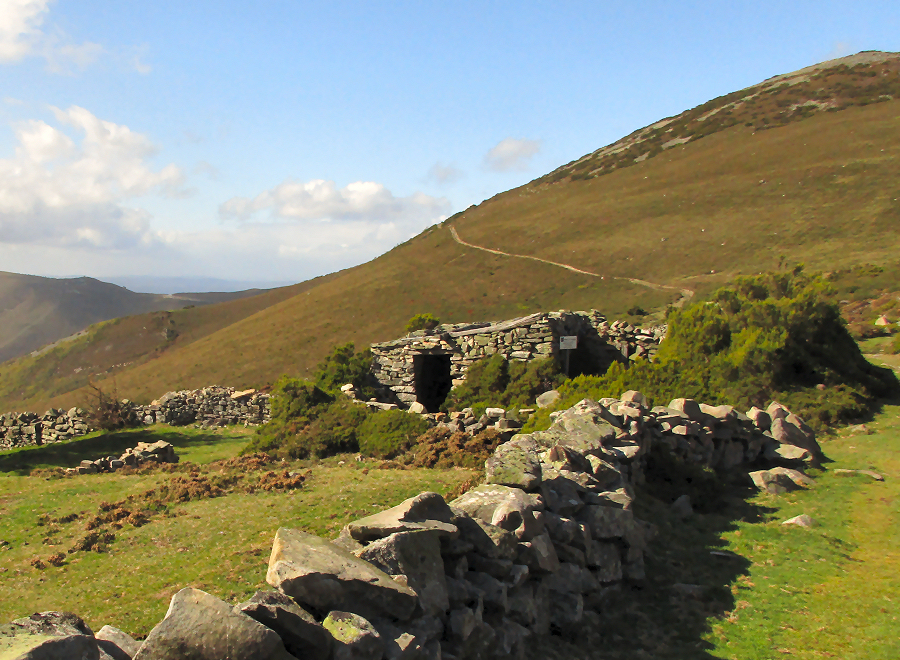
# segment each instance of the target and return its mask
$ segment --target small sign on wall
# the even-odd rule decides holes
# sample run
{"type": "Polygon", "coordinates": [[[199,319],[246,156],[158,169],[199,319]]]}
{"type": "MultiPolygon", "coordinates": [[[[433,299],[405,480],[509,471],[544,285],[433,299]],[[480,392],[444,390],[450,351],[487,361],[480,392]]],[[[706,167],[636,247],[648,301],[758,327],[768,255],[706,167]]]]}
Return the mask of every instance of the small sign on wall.
{"type": "Polygon", "coordinates": [[[577,342],[578,338],[576,334],[576,336],[560,336],[559,341],[559,346],[560,350],[573,350],[577,348],[577,342]]]}

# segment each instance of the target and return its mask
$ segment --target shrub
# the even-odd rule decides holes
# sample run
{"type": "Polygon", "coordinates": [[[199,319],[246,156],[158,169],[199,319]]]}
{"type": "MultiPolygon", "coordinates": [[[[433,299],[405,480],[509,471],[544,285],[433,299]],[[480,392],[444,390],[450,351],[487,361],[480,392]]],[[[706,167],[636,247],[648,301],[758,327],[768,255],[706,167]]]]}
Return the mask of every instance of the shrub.
{"type": "Polygon", "coordinates": [[[460,410],[467,407],[476,409],[491,406],[501,406],[505,407],[531,404],[538,395],[553,388],[565,379],[553,357],[528,362],[508,361],[502,354],[495,354],[489,358],[485,358],[472,364],[467,372],[465,381],[451,392],[442,408],[446,410],[460,410]]]}
{"type": "Polygon", "coordinates": [[[314,383],[301,379],[284,376],[274,386],[270,400],[270,421],[257,429],[255,436],[243,450],[242,454],[271,451],[276,451],[290,439],[294,439],[331,403],[335,400],[334,396],[323,390],[314,383]]]}
{"type": "MultiPolygon", "coordinates": [[[[655,363],[639,360],[628,368],[614,364],[603,377],[580,376],[560,387],[563,396],[556,406],[565,407],[584,397],[617,396],[627,389],[637,389],[661,405],[676,397],[689,397],[713,404],[726,403],[745,408],[778,399],[820,430],[827,424],[854,419],[875,405],[878,398],[898,389],[897,377],[890,370],[871,365],[860,352],[842,320],[838,308],[825,299],[829,289],[819,277],[806,276],[799,267],[793,271],[740,279],[714,293],[710,301],[695,303],[670,313],[668,336],[661,345],[655,363]]],[[[543,410],[527,428],[549,423],[548,412],[543,410]]]]}
{"type": "Polygon", "coordinates": [[[420,330],[432,330],[440,324],[440,319],[429,313],[420,313],[422,314],[417,314],[410,318],[405,327],[405,332],[408,333],[414,332],[420,330]]]}
{"type": "Polygon", "coordinates": [[[370,415],[366,407],[344,397],[340,397],[325,408],[318,417],[299,433],[287,441],[276,453],[277,457],[294,458],[322,458],[340,453],[360,451],[359,436],[360,430],[370,415]]]}
{"type": "Polygon", "coordinates": [[[120,429],[134,424],[135,416],[131,407],[118,398],[117,388],[114,383],[111,393],[106,392],[92,381],[89,384],[89,390],[85,407],[88,424],[93,428],[110,431],[120,429]]]}
{"type": "Polygon", "coordinates": [[[361,424],[358,429],[359,443],[359,449],[363,454],[380,458],[392,458],[409,450],[415,443],[417,438],[428,430],[428,424],[417,415],[400,410],[388,410],[371,413],[361,424]]]}
{"type": "Polygon", "coordinates": [[[374,396],[375,391],[370,372],[372,361],[372,352],[368,349],[355,353],[355,345],[352,342],[335,347],[330,355],[317,365],[314,376],[315,384],[321,389],[336,395],[344,384],[353,384],[361,393],[365,400],[374,396]]]}

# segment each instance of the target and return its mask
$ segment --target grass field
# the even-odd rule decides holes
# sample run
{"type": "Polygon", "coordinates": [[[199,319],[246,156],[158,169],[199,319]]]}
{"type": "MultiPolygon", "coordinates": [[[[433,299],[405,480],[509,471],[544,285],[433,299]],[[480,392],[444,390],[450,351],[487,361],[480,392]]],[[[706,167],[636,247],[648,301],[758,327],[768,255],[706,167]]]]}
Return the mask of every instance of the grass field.
{"type": "MultiPolygon", "coordinates": [[[[586,626],[579,640],[555,637],[532,647],[531,658],[710,658],[760,660],[782,657],[876,659],[900,658],[900,466],[900,405],[888,405],[868,424],[869,434],[843,432],[821,441],[830,460],[809,489],[780,495],[757,494],[744,479],[697,482],[672,474],[670,483],[647,487],[639,496],[636,513],[659,529],[647,555],[647,582],[624,588],[607,603],[600,618],[586,626]],[[667,503],[678,492],[691,493],[696,514],[685,522],[673,514],[667,503]],[[781,521],[806,512],[817,522],[812,529],[782,526],[781,521]],[[882,483],[863,475],[836,475],[837,468],[874,470],[885,477],[882,483]]],[[[234,457],[247,440],[248,430],[234,429],[219,433],[163,427],[97,436],[58,445],[15,451],[0,456],[0,538],[9,544],[0,550],[0,621],[47,609],[69,609],[82,615],[95,630],[107,622],[140,637],[164,614],[170,596],[183,586],[196,586],[234,603],[265,587],[263,578],[272,536],[279,526],[293,526],[331,537],[348,521],[389,506],[425,489],[449,493],[472,475],[469,471],[379,470],[344,455],[318,464],[292,463],[289,469],[312,472],[299,491],[240,493],[164,506],[141,527],[122,526],[104,552],[73,552],[61,566],[32,567],[31,560],[65,550],[84,532],[85,522],[108,503],[155,487],[176,473],[110,474],[48,479],[47,468],[74,465],[80,458],[115,453],[139,440],[166,439],[177,446],[183,463],[195,463],[202,474],[222,473],[221,460],[234,457]]]]}
{"type": "MultiPolygon", "coordinates": [[[[171,595],[185,586],[198,587],[234,603],[247,598],[257,589],[267,588],[264,577],[272,539],[279,526],[295,527],[324,536],[333,536],[349,521],[393,505],[426,489],[447,494],[472,476],[468,470],[363,470],[374,463],[358,464],[350,456],[342,467],[338,457],[314,466],[301,489],[284,492],[234,492],[225,496],[166,505],[141,526],[122,525],[104,552],[78,551],[67,555],[61,567],[48,564],[47,557],[70,548],[82,536],[91,517],[101,512],[104,502],[113,502],[157,487],[174,474],[159,470],[141,474],[100,474],[48,479],[45,473],[28,477],[30,470],[73,465],[79,460],[114,453],[141,440],[164,439],[176,445],[182,465],[189,462],[198,464],[200,472],[214,477],[223,470],[210,463],[234,457],[249,439],[243,429],[214,434],[194,430],[160,427],[78,440],[70,443],[22,450],[0,456],[0,539],[8,544],[0,548],[0,622],[24,616],[36,611],[63,609],[79,613],[95,631],[107,623],[142,637],[164,616],[171,595]],[[46,567],[38,570],[30,562],[41,558],[46,567]]],[[[307,465],[296,463],[276,468],[306,471],[307,465]]]]}

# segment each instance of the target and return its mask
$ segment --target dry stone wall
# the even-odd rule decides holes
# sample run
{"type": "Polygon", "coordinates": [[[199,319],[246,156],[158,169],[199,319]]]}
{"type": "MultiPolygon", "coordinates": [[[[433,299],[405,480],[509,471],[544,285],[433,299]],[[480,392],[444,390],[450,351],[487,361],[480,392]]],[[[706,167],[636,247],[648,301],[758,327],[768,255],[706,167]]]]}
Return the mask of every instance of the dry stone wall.
{"type": "MultiPolygon", "coordinates": [[[[134,426],[162,423],[177,425],[196,424],[203,428],[208,428],[239,424],[246,425],[258,425],[267,422],[270,416],[269,395],[252,389],[240,391],[228,387],[213,386],[195,390],[188,390],[168,393],[148,405],[138,405],[125,400],[125,415],[134,426]]],[[[51,409],[41,416],[34,413],[10,413],[0,416],[0,451],[23,446],[49,444],[86,434],[92,430],[84,410],[75,407],[67,411],[51,409]]]]}
{"type": "Polygon", "coordinates": [[[67,411],[52,408],[43,415],[28,412],[22,413],[8,413],[0,416],[0,450],[6,450],[21,446],[59,442],[87,433],[90,429],[85,418],[85,413],[82,409],[75,407],[67,411]]]}
{"type": "MultiPolygon", "coordinates": [[[[631,391],[617,399],[585,400],[558,414],[549,430],[517,435],[499,447],[486,464],[486,483],[447,503],[438,493],[423,493],[392,508],[346,525],[337,540],[326,540],[288,526],[276,531],[266,575],[273,591],[261,591],[236,607],[198,589],[187,588],[175,593],[166,616],[141,643],[106,625],[96,636],[74,615],[42,613],[0,627],[0,632],[38,659],[42,644],[99,658],[82,649],[103,649],[114,658],[119,650],[136,660],[313,658],[317,660],[459,660],[523,658],[530,640],[553,633],[576,636],[586,626],[600,625],[607,600],[622,582],[645,580],[644,554],[655,532],[653,525],[634,517],[635,485],[643,480],[647,456],[658,445],[685,461],[728,470],[765,457],[798,465],[822,460],[813,432],[779,403],[742,413],[729,406],[708,406],[683,398],[650,409],[641,393],[631,391]]],[[[773,470],[773,478],[753,477],[761,488],[779,487],[805,479],[799,470],[773,470]]],[[[681,515],[690,515],[690,502],[681,497],[674,504],[681,515]]]]}
{"type": "Polygon", "coordinates": [[[418,401],[431,410],[430,401],[445,396],[450,387],[461,384],[470,365],[477,360],[499,353],[511,360],[527,361],[550,356],[561,357],[559,341],[560,336],[577,336],[579,346],[572,356],[573,360],[589,361],[602,371],[614,361],[654,356],[666,332],[666,326],[638,328],[621,321],[610,322],[596,310],[585,312],[561,312],[540,313],[496,323],[480,323],[441,325],[431,330],[414,332],[403,338],[370,346],[374,356],[373,375],[389,397],[406,407],[418,401]],[[446,391],[432,393],[436,378],[446,391]]]}

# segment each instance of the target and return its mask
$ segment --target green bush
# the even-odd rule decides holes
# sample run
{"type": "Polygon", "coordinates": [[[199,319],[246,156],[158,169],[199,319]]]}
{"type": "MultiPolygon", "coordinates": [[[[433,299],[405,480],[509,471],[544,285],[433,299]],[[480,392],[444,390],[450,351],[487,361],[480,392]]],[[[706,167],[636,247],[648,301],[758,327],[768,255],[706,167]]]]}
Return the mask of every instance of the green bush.
{"type": "Polygon", "coordinates": [[[245,454],[260,452],[275,452],[289,441],[295,438],[334,401],[335,397],[308,380],[283,376],[276,383],[271,394],[270,403],[270,422],[258,428],[254,437],[241,453],[245,454]]]}
{"type": "Polygon", "coordinates": [[[361,424],[358,429],[359,450],[365,455],[380,458],[391,458],[407,451],[416,443],[416,439],[428,430],[428,424],[418,415],[399,410],[388,410],[371,413],[361,424]]]}
{"type": "Polygon", "coordinates": [[[422,314],[417,314],[410,318],[405,327],[405,332],[408,333],[414,332],[420,330],[432,330],[440,324],[440,319],[429,313],[420,313],[422,314]]]}
{"type": "Polygon", "coordinates": [[[366,407],[344,397],[339,397],[324,409],[319,416],[296,435],[288,439],[274,454],[279,457],[292,458],[312,458],[317,459],[342,453],[359,451],[359,432],[370,414],[366,407]]]}
{"type": "Polygon", "coordinates": [[[375,395],[375,390],[370,373],[372,361],[372,353],[368,348],[356,354],[353,342],[335,347],[331,354],[317,365],[314,377],[316,385],[322,389],[336,395],[344,384],[352,384],[361,392],[363,399],[368,399],[375,395]]]}
{"type": "Polygon", "coordinates": [[[500,354],[495,354],[489,358],[485,358],[472,364],[467,372],[465,381],[452,391],[442,407],[445,411],[458,410],[469,407],[477,410],[492,406],[510,407],[530,405],[538,395],[556,386],[565,379],[553,357],[528,362],[510,361],[500,354]]]}
{"type": "MultiPolygon", "coordinates": [[[[580,376],[558,388],[563,396],[556,407],[563,408],[585,397],[597,399],[635,388],[663,406],[672,398],[687,397],[711,404],[730,404],[746,409],[753,405],[762,406],[776,398],[817,428],[858,417],[875,405],[878,398],[898,389],[897,377],[888,369],[873,366],[863,357],[840,316],[838,308],[827,300],[828,286],[818,277],[806,276],[799,267],[793,271],[740,279],[714,293],[710,301],[695,303],[670,313],[667,339],[661,344],[655,363],[639,360],[627,368],[615,363],[603,377],[580,376]]],[[[532,419],[528,429],[550,423],[547,410],[532,419]]]]}

